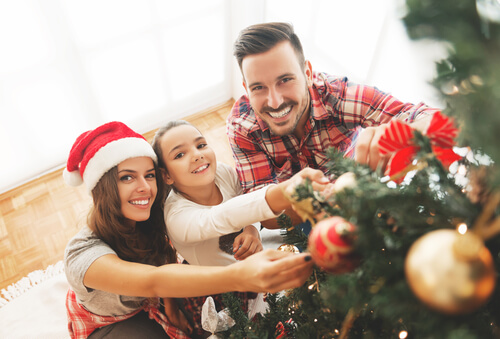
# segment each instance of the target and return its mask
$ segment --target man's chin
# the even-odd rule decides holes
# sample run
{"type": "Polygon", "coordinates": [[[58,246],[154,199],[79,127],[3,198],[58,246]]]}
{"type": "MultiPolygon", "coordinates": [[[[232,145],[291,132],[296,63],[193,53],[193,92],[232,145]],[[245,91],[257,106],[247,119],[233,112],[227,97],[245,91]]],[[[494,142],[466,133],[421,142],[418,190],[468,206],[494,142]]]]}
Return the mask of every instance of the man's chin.
{"type": "Polygon", "coordinates": [[[280,136],[284,136],[289,135],[293,133],[293,127],[288,126],[285,124],[282,126],[275,124],[272,125],[268,125],[270,129],[272,135],[280,136]]]}

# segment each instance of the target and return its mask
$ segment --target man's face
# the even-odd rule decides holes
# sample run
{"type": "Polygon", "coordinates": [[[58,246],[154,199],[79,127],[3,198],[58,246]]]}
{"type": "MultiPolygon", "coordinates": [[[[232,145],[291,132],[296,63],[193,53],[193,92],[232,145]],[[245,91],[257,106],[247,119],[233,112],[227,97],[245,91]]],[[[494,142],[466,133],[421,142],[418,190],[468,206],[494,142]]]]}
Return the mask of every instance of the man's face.
{"type": "Polygon", "coordinates": [[[303,71],[290,42],[285,40],[266,52],[245,57],[242,62],[242,71],[244,79],[243,85],[246,90],[251,105],[255,112],[268,126],[273,134],[281,136],[292,134],[301,135],[309,114],[309,106],[310,102],[308,88],[312,83],[312,72],[310,63],[306,61],[303,71]]]}

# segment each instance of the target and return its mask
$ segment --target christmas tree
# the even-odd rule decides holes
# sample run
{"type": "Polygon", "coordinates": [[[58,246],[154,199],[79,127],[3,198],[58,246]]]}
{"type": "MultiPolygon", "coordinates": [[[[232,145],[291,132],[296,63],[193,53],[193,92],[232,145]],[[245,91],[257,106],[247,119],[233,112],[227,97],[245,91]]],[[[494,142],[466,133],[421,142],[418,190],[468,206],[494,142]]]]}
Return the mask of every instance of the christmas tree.
{"type": "Polygon", "coordinates": [[[227,337],[240,338],[491,338],[499,337],[500,313],[500,290],[496,281],[500,266],[500,175],[498,165],[500,161],[500,136],[495,127],[500,125],[500,2],[496,0],[407,0],[407,13],[403,19],[411,39],[434,38],[450,46],[448,58],[437,63],[438,74],[434,83],[448,107],[436,115],[426,133],[419,133],[403,123],[392,122],[380,143],[381,151],[393,154],[387,172],[373,171],[331,150],[329,154],[330,175],[337,180],[329,194],[317,194],[307,181],[297,187],[292,197],[300,214],[313,223],[313,229],[308,236],[292,226],[285,216],[281,225],[288,230],[284,243],[310,251],[318,266],[304,287],[268,296],[269,312],[250,321],[241,311],[237,300],[227,294],[226,301],[237,324],[222,334],[227,337]]]}

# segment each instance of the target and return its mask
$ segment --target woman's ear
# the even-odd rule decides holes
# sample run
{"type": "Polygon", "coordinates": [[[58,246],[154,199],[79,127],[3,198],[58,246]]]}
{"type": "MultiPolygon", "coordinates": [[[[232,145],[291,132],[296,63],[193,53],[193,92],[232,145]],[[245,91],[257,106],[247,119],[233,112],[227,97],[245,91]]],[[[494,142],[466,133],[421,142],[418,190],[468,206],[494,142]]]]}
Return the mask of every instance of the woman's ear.
{"type": "Polygon", "coordinates": [[[165,168],[160,168],[161,174],[164,181],[167,185],[171,185],[175,182],[173,180],[168,173],[165,168]]]}

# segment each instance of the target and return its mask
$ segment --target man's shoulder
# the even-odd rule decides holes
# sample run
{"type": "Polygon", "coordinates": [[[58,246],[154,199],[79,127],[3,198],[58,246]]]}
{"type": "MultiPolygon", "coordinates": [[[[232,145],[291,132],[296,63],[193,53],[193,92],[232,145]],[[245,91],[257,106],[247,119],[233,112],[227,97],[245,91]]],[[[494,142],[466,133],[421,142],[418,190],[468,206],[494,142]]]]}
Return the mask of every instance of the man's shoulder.
{"type": "Polygon", "coordinates": [[[348,78],[329,74],[324,72],[317,72],[315,71],[312,78],[313,84],[316,89],[320,91],[328,91],[337,90],[343,86],[348,84],[348,78]]]}
{"type": "Polygon", "coordinates": [[[254,112],[247,97],[244,95],[234,103],[230,113],[227,119],[227,126],[235,132],[246,135],[259,128],[259,126],[254,112]]]}

